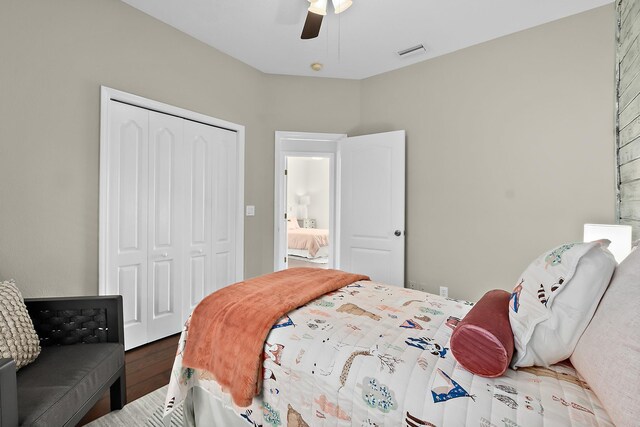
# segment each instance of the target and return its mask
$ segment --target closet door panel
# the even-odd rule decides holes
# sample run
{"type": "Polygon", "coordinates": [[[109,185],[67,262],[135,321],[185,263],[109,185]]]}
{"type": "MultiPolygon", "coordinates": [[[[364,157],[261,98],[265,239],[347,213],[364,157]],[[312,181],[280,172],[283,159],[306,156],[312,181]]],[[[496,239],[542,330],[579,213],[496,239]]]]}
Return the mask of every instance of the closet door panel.
{"type": "Polygon", "coordinates": [[[180,231],[183,225],[182,199],[183,187],[182,177],[183,173],[182,147],[183,141],[183,120],[176,117],[149,111],[149,118],[149,240],[148,252],[150,261],[149,272],[149,310],[148,322],[149,342],[180,331],[183,324],[181,290],[182,247],[180,231]]]}
{"type": "Polygon", "coordinates": [[[155,204],[153,205],[154,223],[154,249],[168,248],[172,248],[172,229],[174,213],[172,207],[172,203],[177,191],[175,183],[176,174],[174,165],[176,158],[176,140],[177,136],[164,126],[156,130],[155,141],[152,141],[152,150],[154,151],[153,168],[153,184],[155,204]]]}
{"type": "Polygon", "coordinates": [[[140,205],[145,202],[140,196],[140,183],[143,158],[144,140],[145,131],[135,121],[128,121],[119,128],[119,141],[120,139],[118,162],[119,176],[117,192],[119,210],[118,214],[119,230],[118,247],[119,253],[123,254],[129,251],[138,253],[142,248],[140,246],[144,225],[139,223],[142,218],[140,214],[144,207],[140,205]]]}
{"type": "Polygon", "coordinates": [[[106,277],[107,294],[119,294],[123,296],[124,322],[127,349],[147,342],[146,318],[147,314],[147,288],[146,284],[148,263],[147,253],[148,177],[148,111],[128,105],[111,101],[109,120],[109,147],[107,153],[108,172],[107,211],[107,237],[109,244],[107,248],[106,277]]]}
{"type": "MultiPolygon", "coordinates": [[[[190,284],[189,291],[186,299],[189,307],[185,310],[191,310],[198,304],[205,294],[206,284],[206,280],[210,275],[206,268],[211,264],[208,260],[208,256],[198,255],[191,256],[190,263],[188,283],[190,284]]],[[[189,311],[185,311],[185,315],[191,312],[189,311]]]]}
{"type": "Polygon", "coordinates": [[[187,211],[185,215],[186,220],[185,229],[185,256],[187,260],[188,270],[185,274],[185,283],[189,283],[185,296],[185,314],[190,313],[197,304],[207,295],[215,290],[215,281],[212,275],[212,210],[213,202],[212,198],[213,154],[212,148],[215,138],[215,128],[190,121],[184,121],[184,137],[187,169],[185,175],[187,180],[186,203],[187,211]]]}
{"type": "Polygon", "coordinates": [[[174,305],[172,295],[172,290],[175,285],[175,279],[173,278],[172,271],[173,260],[167,261],[159,261],[154,263],[153,279],[155,295],[153,301],[153,312],[155,316],[170,315],[174,309],[174,305]]]}
{"type": "Polygon", "coordinates": [[[213,168],[214,208],[214,226],[213,239],[215,255],[214,260],[214,275],[216,279],[216,290],[235,282],[235,243],[233,237],[236,225],[236,203],[238,190],[235,169],[236,158],[237,154],[236,133],[231,131],[215,128],[216,139],[213,148],[214,164],[213,168]]]}
{"type": "Polygon", "coordinates": [[[140,278],[144,277],[140,264],[122,266],[118,268],[118,280],[116,289],[112,293],[122,295],[123,299],[123,315],[125,328],[130,328],[133,326],[142,324],[144,321],[143,315],[147,312],[142,307],[142,300],[139,296],[143,290],[140,278]]]}

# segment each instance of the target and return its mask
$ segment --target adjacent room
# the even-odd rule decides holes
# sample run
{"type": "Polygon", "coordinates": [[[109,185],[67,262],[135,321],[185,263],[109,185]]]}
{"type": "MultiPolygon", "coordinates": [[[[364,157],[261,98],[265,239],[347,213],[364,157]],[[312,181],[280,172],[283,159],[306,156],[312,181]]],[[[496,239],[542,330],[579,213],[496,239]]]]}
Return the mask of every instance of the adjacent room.
{"type": "Polygon", "coordinates": [[[328,158],[316,157],[299,157],[289,156],[287,160],[287,229],[287,268],[308,267],[327,268],[329,264],[329,242],[331,238],[329,233],[330,209],[330,166],[328,158]]]}
{"type": "Polygon", "coordinates": [[[266,3],[225,0],[31,0],[3,0],[0,13],[0,426],[334,426],[633,426],[640,420],[640,321],[633,316],[640,301],[640,106],[640,0],[520,0],[387,2],[367,0],[274,0],[266,3]]]}

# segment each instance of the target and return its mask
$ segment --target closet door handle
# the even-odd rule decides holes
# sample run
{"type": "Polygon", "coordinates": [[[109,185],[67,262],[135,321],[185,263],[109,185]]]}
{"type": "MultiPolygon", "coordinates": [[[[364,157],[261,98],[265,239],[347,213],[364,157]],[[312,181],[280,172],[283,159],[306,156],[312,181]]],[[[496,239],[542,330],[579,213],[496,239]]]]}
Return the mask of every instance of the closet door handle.
{"type": "Polygon", "coordinates": [[[167,258],[168,257],[168,253],[164,252],[166,253],[162,253],[162,257],[167,258]]]}

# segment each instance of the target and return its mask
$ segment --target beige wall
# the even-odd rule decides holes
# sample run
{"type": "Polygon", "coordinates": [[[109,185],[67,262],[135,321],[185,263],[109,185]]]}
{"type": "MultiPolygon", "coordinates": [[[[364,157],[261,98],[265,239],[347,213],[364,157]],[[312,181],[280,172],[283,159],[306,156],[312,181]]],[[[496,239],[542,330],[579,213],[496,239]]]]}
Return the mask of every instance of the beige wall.
{"type": "Polygon", "coordinates": [[[424,290],[437,293],[439,284],[449,286],[451,296],[475,299],[491,288],[512,288],[520,273],[533,258],[552,246],[567,241],[581,240],[583,222],[615,222],[613,113],[614,101],[614,6],[610,5],[595,10],[502,38],[397,71],[367,79],[363,83],[361,134],[402,128],[407,130],[407,280],[419,282],[424,290]]]}
{"type": "Polygon", "coordinates": [[[250,159],[248,151],[246,161],[246,179],[253,183],[245,186],[246,204],[256,204],[256,217],[245,218],[245,273],[249,277],[272,271],[274,263],[273,254],[274,195],[275,131],[288,131],[342,133],[351,133],[360,120],[360,82],[351,80],[325,79],[286,76],[264,75],[262,86],[262,107],[259,114],[263,127],[260,134],[264,139],[259,152],[252,153],[250,159]]]}
{"type": "Polygon", "coordinates": [[[247,126],[245,201],[256,206],[257,216],[245,220],[245,272],[248,277],[270,271],[273,264],[273,132],[277,130],[359,133],[404,129],[408,131],[407,205],[407,278],[424,284],[432,292],[440,283],[451,286],[451,295],[474,298],[489,287],[509,287],[526,263],[546,247],[561,241],[579,239],[581,222],[613,222],[613,7],[607,7],[478,46],[405,69],[362,81],[354,81],[265,75],[115,0],[82,1],[78,0],[36,1],[4,0],[0,12],[0,279],[15,277],[26,296],[97,294],[99,141],[99,85],[105,85],[247,126]]]}
{"type": "Polygon", "coordinates": [[[84,1],[77,0],[35,1],[3,0],[0,9],[0,211],[0,279],[15,278],[26,296],[96,294],[98,277],[99,87],[104,85],[241,124],[246,125],[246,203],[256,205],[258,216],[246,220],[245,271],[249,277],[269,271],[273,268],[273,163],[274,130],[282,128],[346,132],[359,121],[359,82],[286,78],[267,76],[118,1],[112,0],[84,1]],[[309,96],[317,101],[324,114],[318,123],[309,114],[309,96]],[[339,111],[330,109],[334,98],[345,103],[339,111]]]}

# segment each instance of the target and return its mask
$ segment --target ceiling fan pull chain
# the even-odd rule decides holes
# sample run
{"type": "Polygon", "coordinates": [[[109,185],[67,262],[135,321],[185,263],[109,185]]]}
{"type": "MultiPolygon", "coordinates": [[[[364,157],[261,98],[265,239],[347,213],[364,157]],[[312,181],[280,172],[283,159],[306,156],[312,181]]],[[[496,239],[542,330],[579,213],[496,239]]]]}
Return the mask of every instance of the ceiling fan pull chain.
{"type": "Polygon", "coordinates": [[[338,14],[338,61],[340,64],[341,60],[341,16],[342,15],[338,14]]]}

